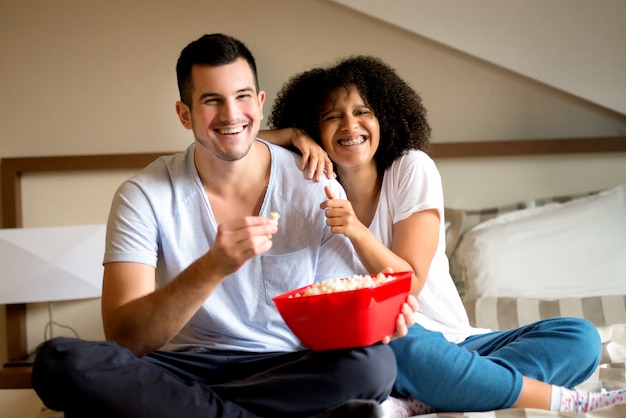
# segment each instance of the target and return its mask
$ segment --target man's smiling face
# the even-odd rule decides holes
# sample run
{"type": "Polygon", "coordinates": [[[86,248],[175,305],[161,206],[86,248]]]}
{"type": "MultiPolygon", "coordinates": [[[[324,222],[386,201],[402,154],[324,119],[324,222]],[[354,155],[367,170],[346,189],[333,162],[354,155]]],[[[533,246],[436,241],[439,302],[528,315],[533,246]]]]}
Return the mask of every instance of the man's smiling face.
{"type": "Polygon", "coordinates": [[[230,64],[219,66],[194,65],[191,73],[193,84],[192,105],[191,109],[180,102],[178,112],[184,126],[193,130],[196,142],[209,153],[222,160],[229,161],[241,159],[246,155],[258,133],[263,116],[262,109],[266,93],[256,91],[253,73],[246,61],[241,58],[230,64]]]}

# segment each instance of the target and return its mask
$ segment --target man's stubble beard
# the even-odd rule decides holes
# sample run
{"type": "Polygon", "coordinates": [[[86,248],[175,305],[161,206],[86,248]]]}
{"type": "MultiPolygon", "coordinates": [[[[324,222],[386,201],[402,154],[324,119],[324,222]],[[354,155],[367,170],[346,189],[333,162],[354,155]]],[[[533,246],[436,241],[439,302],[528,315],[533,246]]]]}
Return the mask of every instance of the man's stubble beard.
{"type": "Polygon", "coordinates": [[[250,151],[253,145],[253,141],[249,141],[246,149],[242,152],[237,154],[227,153],[223,152],[208,141],[202,138],[196,136],[196,140],[200,146],[201,146],[206,150],[217,158],[223,161],[236,161],[241,159],[245,157],[250,151]]]}

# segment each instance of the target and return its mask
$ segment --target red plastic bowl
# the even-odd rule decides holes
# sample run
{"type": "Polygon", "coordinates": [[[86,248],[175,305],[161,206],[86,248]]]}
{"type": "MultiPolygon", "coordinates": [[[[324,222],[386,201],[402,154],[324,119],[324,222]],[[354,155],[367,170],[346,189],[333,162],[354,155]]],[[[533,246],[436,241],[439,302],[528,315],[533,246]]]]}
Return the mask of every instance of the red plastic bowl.
{"type": "Polygon", "coordinates": [[[307,286],[284,293],[273,298],[274,303],[287,325],[302,342],[312,350],[324,350],[367,346],[378,342],[394,332],[397,317],[410,291],[412,272],[387,273],[395,279],[374,287],[318,295],[294,297],[296,293],[303,293],[307,286]]]}

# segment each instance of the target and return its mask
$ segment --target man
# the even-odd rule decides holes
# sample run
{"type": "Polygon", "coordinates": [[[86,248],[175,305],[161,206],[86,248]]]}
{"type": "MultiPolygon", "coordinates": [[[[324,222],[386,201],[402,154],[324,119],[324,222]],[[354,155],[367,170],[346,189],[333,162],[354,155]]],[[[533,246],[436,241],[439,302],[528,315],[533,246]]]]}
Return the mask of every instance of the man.
{"type": "Polygon", "coordinates": [[[246,417],[317,416],[321,417],[380,416],[379,403],[389,395],[395,378],[395,361],[389,346],[382,344],[356,349],[313,352],[305,349],[280,318],[271,298],[278,294],[325,278],[350,276],[354,273],[352,248],[344,236],[330,233],[318,203],[324,199],[324,185],[329,185],[337,196],[346,196],[336,181],[308,182],[296,167],[296,155],[257,139],[266,94],[259,89],[254,58],[242,42],[220,33],[201,37],[184,48],[176,66],[180,96],[175,108],[183,126],[193,132],[195,142],[184,152],[159,159],[120,187],[114,198],[108,224],[102,304],[103,321],[107,342],[96,343],[64,338],[55,339],[40,347],[33,373],[33,386],[48,408],[66,411],[66,417],[246,417]],[[280,228],[268,218],[271,211],[280,213],[280,228]]]}

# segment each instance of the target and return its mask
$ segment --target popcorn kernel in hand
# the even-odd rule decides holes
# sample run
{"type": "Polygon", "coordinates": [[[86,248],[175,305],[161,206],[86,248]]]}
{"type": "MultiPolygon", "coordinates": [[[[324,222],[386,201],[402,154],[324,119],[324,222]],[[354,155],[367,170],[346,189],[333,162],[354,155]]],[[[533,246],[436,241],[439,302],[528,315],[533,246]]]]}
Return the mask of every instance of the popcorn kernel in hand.
{"type": "MultiPolygon", "coordinates": [[[[280,216],[277,212],[270,212],[269,218],[270,222],[271,223],[276,226],[278,225],[278,220],[280,216]]],[[[272,239],[272,235],[270,233],[269,238],[270,239],[272,239]]]]}
{"type": "Polygon", "coordinates": [[[276,212],[270,212],[269,218],[271,223],[272,222],[275,226],[276,225],[278,224],[278,220],[280,217],[280,215],[276,212]]]}

